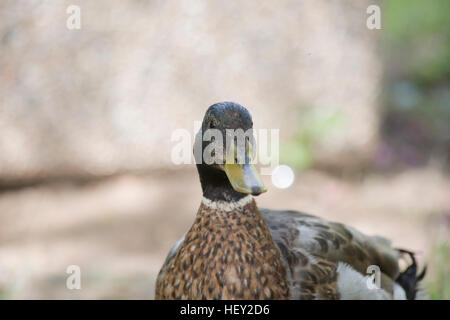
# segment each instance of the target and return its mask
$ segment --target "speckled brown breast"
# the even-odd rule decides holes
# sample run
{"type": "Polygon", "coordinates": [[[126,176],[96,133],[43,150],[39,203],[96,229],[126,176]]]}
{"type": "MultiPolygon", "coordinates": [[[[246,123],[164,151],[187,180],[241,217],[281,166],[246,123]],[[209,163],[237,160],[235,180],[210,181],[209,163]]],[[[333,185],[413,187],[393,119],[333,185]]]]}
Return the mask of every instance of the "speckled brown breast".
{"type": "Polygon", "coordinates": [[[199,209],[195,222],[186,235],[184,241],[173,256],[167,260],[158,277],[156,288],[156,299],[289,299],[290,295],[286,272],[280,259],[280,253],[273,240],[268,228],[253,200],[244,207],[230,211],[214,210],[202,204],[199,209]]]}

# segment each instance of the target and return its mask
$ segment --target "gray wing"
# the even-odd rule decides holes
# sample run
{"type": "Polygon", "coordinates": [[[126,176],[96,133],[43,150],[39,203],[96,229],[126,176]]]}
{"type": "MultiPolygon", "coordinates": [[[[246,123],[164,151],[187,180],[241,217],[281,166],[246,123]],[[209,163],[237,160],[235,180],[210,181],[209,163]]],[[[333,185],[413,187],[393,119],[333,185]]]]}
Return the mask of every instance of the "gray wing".
{"type": "Polygon", "coordinates": [[[378,265],[382,273],[382,286],[388,292],[392,292],[392,279],[396,279],[399,273],[398,265],[399,253],[396,249],[391,248],[388,240],[375,236],[367,236],[352,228],[339,223],[332,222],[307,214],[295,211],[283,211],[260,209],[260,210],[283,257],[288,272],[292,278],[293,283],[298,283],[297,289],[302,292],[301,288],[305,286],[312,286],[317,299],[317,283],[324,282],[331,288],[336,284],[336,275],[338,263],[345,263],[363,275],[367,275],[367,268],[371,265],[378,265]]]}

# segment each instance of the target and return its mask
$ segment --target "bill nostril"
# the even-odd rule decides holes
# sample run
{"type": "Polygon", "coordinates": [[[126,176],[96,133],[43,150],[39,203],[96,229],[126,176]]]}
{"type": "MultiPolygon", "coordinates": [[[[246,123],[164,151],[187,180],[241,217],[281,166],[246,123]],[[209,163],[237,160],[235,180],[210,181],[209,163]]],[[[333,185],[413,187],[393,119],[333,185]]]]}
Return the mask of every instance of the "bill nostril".
{"type": "Polygon", "coordinates": [[[259,196],[257,195],[261,194],[261,188],[257,186],[253,186],[251,190],[252,190],[252,195],[259,196]]]}

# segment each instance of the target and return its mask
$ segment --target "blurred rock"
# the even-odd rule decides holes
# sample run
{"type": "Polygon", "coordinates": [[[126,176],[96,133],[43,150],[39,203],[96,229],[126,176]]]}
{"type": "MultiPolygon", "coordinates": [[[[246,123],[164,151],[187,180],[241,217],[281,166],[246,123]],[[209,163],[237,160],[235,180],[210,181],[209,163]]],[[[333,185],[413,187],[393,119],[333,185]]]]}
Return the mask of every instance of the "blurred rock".
{"type": "Polygon", "coordinates": [[[317,158],[320,162],[361,161],[371,154],[378,129],[377,102],[380,86],[381,69],[377,46],[377,32],[366,29],[367,6],[375,1],[299,1],[295,0],[247,2],[235,1],[220,2],[112,1],[76,1],[81,8],[81,30],[66,29],[67,9],[74,1],[46,1],[20,2],[9,0],[0,3],[0,179],[2,183],[65,176],[102,176],[122,171],[170,167],[171,133],[175,128],[185,128],[192,132],[194,119],[200,121],[207,106],[218,101],[232,100],[249,107],[258,128],[280,128],[281,139],[285,139],[298,132],[303,110],[320,108],[327,112],[340,112],[345,120],[344,128],[334,133],[317,146],[317,158]]]}

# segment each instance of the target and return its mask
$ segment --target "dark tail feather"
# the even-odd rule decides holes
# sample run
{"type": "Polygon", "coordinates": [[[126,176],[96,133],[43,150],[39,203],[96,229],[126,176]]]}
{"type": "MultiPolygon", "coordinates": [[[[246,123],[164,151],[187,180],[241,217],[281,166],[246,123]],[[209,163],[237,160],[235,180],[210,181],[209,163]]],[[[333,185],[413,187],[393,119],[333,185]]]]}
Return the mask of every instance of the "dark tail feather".
{"type": "Polygon", "coordinates": [[[413,252],[402,249],[396,249],[403,254],[408,254],[412,262],[405,271],[404,271],[397,277],[396,282],[404,289],[406,296],[408,300],[414,300],[417,294],[419,281],[423,279],[426,273],[426,265],[423,270],[420,274],[417,274],[417,264],[413,252]]]}

